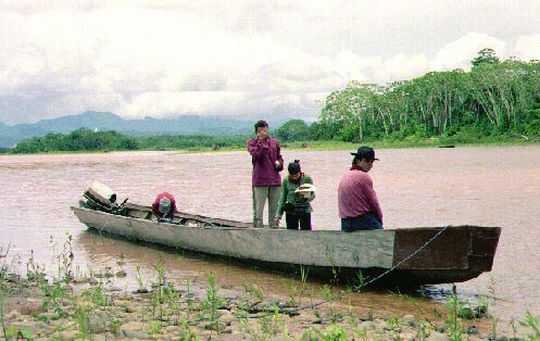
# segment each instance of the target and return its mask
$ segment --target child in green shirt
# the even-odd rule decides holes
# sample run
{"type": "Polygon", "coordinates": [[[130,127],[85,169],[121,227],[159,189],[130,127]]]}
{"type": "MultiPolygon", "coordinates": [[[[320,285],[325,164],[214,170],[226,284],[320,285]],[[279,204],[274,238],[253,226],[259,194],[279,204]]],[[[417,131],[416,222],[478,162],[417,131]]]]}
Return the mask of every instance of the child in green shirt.
{"type": "Polygon", "coordinates": [[[289,176],[282,181],[282,193],[278,205],[278,210],[276,220],[276,226],[279,226],[279,222],[285,212],[286,214],[286,225],[287,229],[302,230],[311,230],[311,213],[313,210],[310,203],[315,197],[313,182],[309,176],[301,172],[300,161],[296,159],[293,163],[289,163],[288,168],[289,176]]]}

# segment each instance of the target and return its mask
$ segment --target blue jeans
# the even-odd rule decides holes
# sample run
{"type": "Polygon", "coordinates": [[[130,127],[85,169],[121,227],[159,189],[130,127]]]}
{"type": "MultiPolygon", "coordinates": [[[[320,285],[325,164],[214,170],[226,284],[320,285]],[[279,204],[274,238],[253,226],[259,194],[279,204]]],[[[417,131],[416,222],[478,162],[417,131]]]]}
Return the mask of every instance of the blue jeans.
{"type": "Polygon", "coordinates": [[[341,230],[345,232],[351,232],[357,230],[374,230],[383,228],[381,223],[376,215],[371,212],[369,212],[356,217],[348,218],[341,219],[341,230]]]}

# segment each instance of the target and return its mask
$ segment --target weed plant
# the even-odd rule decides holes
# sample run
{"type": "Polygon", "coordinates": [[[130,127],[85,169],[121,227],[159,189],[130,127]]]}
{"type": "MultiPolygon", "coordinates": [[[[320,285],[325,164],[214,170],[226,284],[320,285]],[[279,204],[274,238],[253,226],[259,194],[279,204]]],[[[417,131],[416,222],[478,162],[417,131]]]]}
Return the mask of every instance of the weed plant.
{"type": "Polygon", "coordinates": [[[525,317],[522,321],[519,322],[521,326],[525,327],[531,330],[531,331],[527,336],[528,339],[537,341],[540,340],[540,317],[536,317],[531,314],[530,311],[527,311],[525,317]]]}
{"type": "Polygon", "coordinates": [[[207,278],[208,282],[208,286],[206,292],[206,296],[205,300],[201,302],[201,311],[210,322],[210,328],[218,332],[222,329],[222,327],[219,322],[220,314],[218,309],[225,304],[225,299],[218,294],[219,289],[215,282],[215,277],[213,274],[209,274],[207,278]]]}

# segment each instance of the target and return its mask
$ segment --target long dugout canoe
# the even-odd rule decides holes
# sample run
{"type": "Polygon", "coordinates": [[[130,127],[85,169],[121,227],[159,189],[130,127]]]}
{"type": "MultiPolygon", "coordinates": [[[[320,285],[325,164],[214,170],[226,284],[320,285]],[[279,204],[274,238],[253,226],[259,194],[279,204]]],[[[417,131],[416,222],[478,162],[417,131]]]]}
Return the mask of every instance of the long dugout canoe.
{"type": "Polygon", "coordinates": [[[212,255],[283,272],[298,272],[301,266],[307,270],[310,277],[345,280],[357,277],[360,270],[364,277],[376,276],[390,269],[395,268],[381,279],[380,283],[403,285],[429,284],[459,282],[474,278],[491,269],[501,230],[499,227],[463,226],[406,228],[369,231],[357,231],[349,233],[338,231],[303,231],[253,228],[251,224],[231,220],[219,219],[179,212],[175,216],[176,223],[158,221],[151,219],[151,207],[128,204],[123,215],[119,215],[82,207],[71,208],[80,221],[90,228],[135,240],[212,255]],[[191,222],[199,222],[196,227],[191,222]],[[433,239],[443,229],[439,236],[433,239]]]}

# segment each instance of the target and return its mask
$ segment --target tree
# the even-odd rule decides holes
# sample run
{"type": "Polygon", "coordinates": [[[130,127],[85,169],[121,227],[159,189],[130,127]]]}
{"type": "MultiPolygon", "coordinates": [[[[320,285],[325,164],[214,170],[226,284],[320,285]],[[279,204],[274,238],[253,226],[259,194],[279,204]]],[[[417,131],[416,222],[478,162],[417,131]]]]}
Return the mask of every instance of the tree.
{"type": "Polygon", "coordinates": [[[478,52],[478,55],[470,62],[473,66],[473,68],[478,66],[482,64],[495,64],[499,63],[499,59],[496,55],[496,53],[493,49],[489,48],[484,48],[478,52]]]}
{"type": "Polygon", "coordinates": [[[290,141],[309,140],[310,136],[310,130],[307,124],[303,120],[299,119],[292,119],[283,124],[278,130],[277,128],[276,135],[280,140],[285,141],[290,141]]]}

